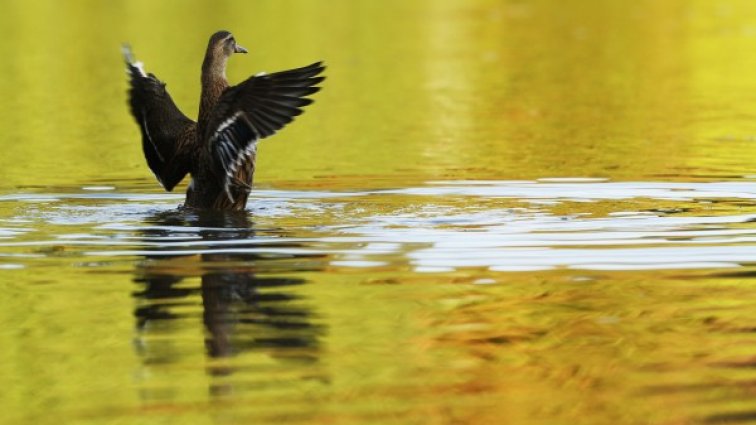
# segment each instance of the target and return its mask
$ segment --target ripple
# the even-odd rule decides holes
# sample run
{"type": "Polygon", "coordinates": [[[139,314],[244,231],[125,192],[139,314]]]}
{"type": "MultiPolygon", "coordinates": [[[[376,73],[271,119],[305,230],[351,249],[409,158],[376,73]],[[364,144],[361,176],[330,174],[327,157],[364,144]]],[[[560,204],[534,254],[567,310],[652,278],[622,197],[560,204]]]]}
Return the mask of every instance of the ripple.
{"type": "Polygon", "coordinates": [[[0,229],[0,253],[5,256],[26,246],[58,252],[60,246],[81,256],[112,257],[242,254],[285,256],[325,256],[333,269],[388,269],[408,266],[416,272],[443,273],[466,268],[481,268],[499,272],[537,271],[559,269],[604,270],[707,269],[744,267],[756,261],[756,214],[743,207],[756,198],[756,183],[743,181],[704,183],[650,182],[606,182],[602,179],[554,178],[535,181],[433,181],[424,186],[397,189],[336,192],[267,189],[253,192],[248,216],[255,224],[232,225],[233,221],[209,225],[190,225],[180,217],[193,213],[176,211],[175,204],[163,202],[178,197],[118,193],[32,194],[0,196],[0,202],[52,199],[65,202],[21,208],[22,213],[6,221],[24,223],[24,229],[0,229]],[[33,234],[34,223],[59,226],[50,237],[33,234]],[[490,207],[497,198],[525,202],[528,206],[490,207]],[[739,205],[735,208],[710,208],[710,200],[724,200],[739,205]],[[559,210],[560,203],[579,201],[583,207],[570,207],[568,215],[559,210]],[[163,213],[176,215],[177,224],[152,218],[163,213]],[[92,201],[81,206],[80,200],[92,201]]]}
{"type": "Polygon", "coordinates": [[[389,193],[440,196],[465,196],[524,199],[579,200],[615,200],[641,198],[664,200],[721,199],[725,198],[756,199],[756,183],[735,181],[703,183],[659,182],[608,182],[604,183],[587,181],[581,182],[562,182],[551,178],[545,182],[526,181],[522,182],[503,182],[489,181],[472,183],[464,181],[437,181],[426,187],[398,189],[389,193]]]}

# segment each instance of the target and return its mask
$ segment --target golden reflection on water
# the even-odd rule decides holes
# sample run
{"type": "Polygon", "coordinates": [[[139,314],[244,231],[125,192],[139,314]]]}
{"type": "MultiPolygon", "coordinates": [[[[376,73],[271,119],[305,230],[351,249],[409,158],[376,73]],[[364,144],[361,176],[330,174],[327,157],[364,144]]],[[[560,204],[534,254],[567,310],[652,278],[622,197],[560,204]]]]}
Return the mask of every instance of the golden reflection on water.
{"type": "MultiPolygon", "coordinates": [[[[513,211],[526,217],[521,200],[457,196],[428,198],[399,194],[352,199],[335,197],[293,213],[191,219],[164,209],[179,200],[145,196],[160,193],[141,157],[137,130],[125,109],[125,81],[118,46],[128,40],[149,71],[166,81],[175,101],[189,117],[197,113],[200,63],[208,34],[220,28],[230,29],[252,54],[230,60],[229,78],[236,82],[251,74],[326,60],[328,79],[315,103],[295,124],[261,146],[257,180],[259,187],[323,190],[414,187],[431,180],[508,180],[556,177],[602,177],[617,181],[750,181],[756,129],[756,4],[748,1],[533,1],[308,1],[7,1],[0,4],[0,56],[5,59],[0,86],[0,196],[21,193],[83,193],[82,186],[108,186],[133,197],[0,201],[0,238],[29,245],[3,245],[0,266],[0,345],[0,405],[10,423],[249,423],[253,421],[308,423],[486,423],[561,424],[745,422],[756,417],[753,396],[753,277],[747,261],[734,271],[640,271],[562,270],[503,273],[479,267],[439,273],[418,273],[408,256],[434,245],[426,240],[411,242],[364,269],[339,267],[338,262],[362,261],[345,254],[316,254],[312,247],[344,247],[344,228],[378,226],[370,218],[412,216],[425,231],[426,209],[513,211]],[[183,239],[212,247],[219,240],[236,242],[247,252],[183,253],[169,242],[183,239]],[[283,238],[283,255],[248,239],[283,238]],[[146,252],[109,256],[108,250],[144,248],[146,252]]],[[[712,201],[644,199],[568,200],[542,211],[562,217],[605,218],[623,212],[665,211],[685,217],[752,215],[752,196],[712,201]]],[[[752,220],[724,225],[698,224],[699,229],[750,230],[752,220]]],[[[385,225],[382,230],[413,228],[413,222],[385,225]]],[[[748,249],[749,239],[730,243],[748,249]]]]}
{"type": "Polygon", "coordinates": [[[124,85],[117,46],[128,40],[149,69],[165,80],[178,104],[190,117],[196,115],[199,65],[207,34],[220,26],[232,29],[253,48],[251,55],[232,59],[228,75],[234,82],[257,70],[272,70],[322,58],[329,64],[329,88],[318,95],[318,104],[295,125],[263,147],[258,181],[307,179],[318,176],[390,175],[424,179],[444,176],[458,178],[532,178],[569,175],[651,179],[658,175],[732,176],[748,172],[746,159],[751,151],[748,89],[752,68],[748,3],[730,2],[644,1],[629,7],[620,2],[586,1],[565,8],[552,1],[399,2],[376,6],[368,2],[344,2],[325,8],[311,1],[263,2],[255,6],[231,2],[111,2],[5,2],[0,53],[9,60],[0,89],[10,94],[1,105],[6,152],[1,161],[4,185],[35,184],[71,184],[69,175],[81,182],[148,176],[133,140],[137,133],[122,109],[124,85]],[[286,31],[279,28],[285,15],[286,31]]]}

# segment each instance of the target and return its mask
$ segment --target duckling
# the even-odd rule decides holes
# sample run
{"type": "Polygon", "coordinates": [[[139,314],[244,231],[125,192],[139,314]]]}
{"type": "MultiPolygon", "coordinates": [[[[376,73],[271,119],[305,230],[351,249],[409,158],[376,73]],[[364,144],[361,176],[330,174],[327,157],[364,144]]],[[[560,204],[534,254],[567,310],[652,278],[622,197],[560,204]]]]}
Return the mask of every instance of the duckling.
{"type": "Polygon", "coordinates": [[[128,93],[130,110],[141,131],[143,151],[149,167],[165,190],[171,191],[187,174],[191,175],[184,206],[189,208],[223,210],[243,210],[246,206],[255,170],[257,142],[274,134],[303,112],[302,108],[314,101],[308,97],[320,90],[319,84],[326,78],[321,74],[325,68],[321,61],[302,67],[269,74],[259,73],[234,86],[229,85],[225,73],[228,58],[235,53],[247,53],[246,49],[238,44],[230,31],[218,31],[210,37],[201,70],[201,96],[197,122],[190,119],[180,111],[166,90],[166,85],[151,73],[146,73],[142,63],[135,60],[129,46],[124,44],[122,51],[125,60],[130,86],[128,93]]]}

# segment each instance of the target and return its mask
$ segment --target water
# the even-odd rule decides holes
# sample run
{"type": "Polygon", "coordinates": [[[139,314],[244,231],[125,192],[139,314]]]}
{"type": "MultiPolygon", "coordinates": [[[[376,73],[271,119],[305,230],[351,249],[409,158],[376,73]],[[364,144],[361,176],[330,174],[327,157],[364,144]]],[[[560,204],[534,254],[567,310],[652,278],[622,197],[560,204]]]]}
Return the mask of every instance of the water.
{"type": "Polygon", "coordinates": [[[0,406],[4,423],[162,423],[635,424],[756,423],[754,309],[756,294],[756,200],[755,141],[756,7],[747,1],[642,1],[633,3],[581,0],[566,8],[556,0],[369,2],[335,1],[327,8],[311,0],[267,2],[4,2],[0,9],[0,55],[7,59],[0,85],[0,290],[0,406]],[[128,40],[148,70],[163,78],[180,107],[192,117],[197,109],[198,70],[207,35],[220,28],[230,29],[251,54],[230,60],[229,79],[325,59],[329,78],[313,106],[291,126],[261,145],[256,184],[246,214],[179,211],[184,185],[174,193],[162,193],[142,160],[137,129],[127,113],[118,45],[128,40]]]}

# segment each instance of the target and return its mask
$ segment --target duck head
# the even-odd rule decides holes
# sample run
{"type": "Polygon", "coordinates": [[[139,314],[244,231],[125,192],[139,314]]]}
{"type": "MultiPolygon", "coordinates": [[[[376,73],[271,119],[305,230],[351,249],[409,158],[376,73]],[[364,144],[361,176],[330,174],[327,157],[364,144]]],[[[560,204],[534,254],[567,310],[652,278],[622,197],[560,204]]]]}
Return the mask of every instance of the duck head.
{"type": "Polygon", "coordinates": [[[209,40],[208,49],[208,53],[216,57],[224,57],[226,58],[230,56],[234,53],[248,53],[247,49],[237,44],[233,34],[228,31],[222,30],[213,34],[209,40]]]}
{"type": "Polygon", "coordinates": [[[223,84],[225,81],[225,75],[226,63],[229,57],[234,53],[247,53],[246,49],[236,43],[235,39],[231,33],[227,31],[218,31],[210,37],[202,68],[202,76],[203,84],[223,84]]]}

